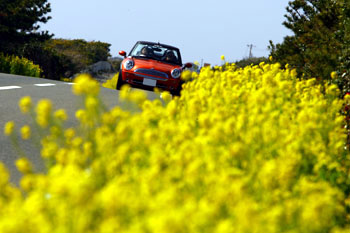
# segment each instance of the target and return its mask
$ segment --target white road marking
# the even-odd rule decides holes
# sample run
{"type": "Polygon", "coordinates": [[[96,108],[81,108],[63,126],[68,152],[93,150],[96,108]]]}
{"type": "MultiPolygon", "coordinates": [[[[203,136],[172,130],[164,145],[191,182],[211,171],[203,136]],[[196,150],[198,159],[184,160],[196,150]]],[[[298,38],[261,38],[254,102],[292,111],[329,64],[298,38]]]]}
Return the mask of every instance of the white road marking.
{"type": "MultiPolygon", "coordinates": [[[[18,89],[23,87],[17,86],[3,86],[1,87],[0,85],[0,90],[3,90],[18,89]]],[[[56,84],[52,83],[42,83],[40,84],[34,84],[34,86],[43,87],[56,86],[56,84]]],[[[65,83],[65,84],[69,85],[73,85],[76,83],[65,83]]]]}
{"type": "Polygon", "coordinates": [[[22,88],[19,86],[2,86],[4,87],[0,87],[0,90],[6,90],[15,89],[22,88]]]}
{"type": "Polygon", "coordinates": [[[41,87],[50,86],[54,86],[57,84],[49,83],[45,83],[41,84],[35,84],[33,85],[41,87]]]}

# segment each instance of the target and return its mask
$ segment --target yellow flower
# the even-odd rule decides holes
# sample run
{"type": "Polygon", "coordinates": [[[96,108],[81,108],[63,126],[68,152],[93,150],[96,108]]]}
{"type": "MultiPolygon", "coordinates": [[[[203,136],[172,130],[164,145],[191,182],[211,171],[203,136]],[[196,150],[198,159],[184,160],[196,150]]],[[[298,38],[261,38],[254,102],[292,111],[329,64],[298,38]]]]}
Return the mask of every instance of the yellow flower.
{"type": "Polygon", "coordinates": [[[190,70],[187,70],[183,71],[181,75],[181,79],[185,81],[189,81],[190,80],[192,76],[192,72],[190,70]]]}
{"type": "Polygon", "coordinates": [[[225,60],[225,56],[223,55],[221,55],[221,60],[225,60]]]}
{"type": "Polygon", "coordinates": [[[50,119],[51,115],[52,107],[51,101],[47,99],[43,99],[39,101],[36,108],[36,112],[37,116],[36,117],[36,121],[40,127],[45,128],[48,126],[50,119]]]}
{"type": "Polygon", "coordinates": [[[347,93],[344,97],[344,99],[346,102],[350,102],[350,94],[347,93]]]}
{"type": "Polygon", "coordinates": [[[12,134],[14,129],[15,125],[13,121],[10,121],[6,123],[4,129],[4,134],[8,136],[12,134]]]}
{"type": "Polygon", "coordinates": [[[134,103],[135,103],[139,106],[140,106],[144,103],[143,102],[147,100],[147,94],[143,91],[136,90],[131,92],[130,91],[129,100],[132,101],[134,103]]]}
{"type": "Polygon", "coordinates": [[[57,144],[54,142],[42,142],[42,146],[41,155],[43,158],[51,158],[55,157],[55,153],[57,152],[59,148],[57,144]]]}
{"type": "Polygon", "coordinates": [[[77,95],[80,95],[86,92],[86,89],[88,85],[88,83],[91,79],[92,78],[88,75],[85,74],[81,75],[80,75],[74,79],[74,84],[76,85],[73,85],[73,93],[77,95]]]}
{"type": "Polygon", "coordinates": [[[91,142],[85,142],[83,145],[83,147],[84,155],[89,156],[91,156],[93,151],[93,146],[91,142]]]}
{"type": "Polygon", "coordinates": [[[31,134],[31,130],[29,126],[27,125],[26,125],[22,127],[21,130],[21,135],[24,140],[28,140],[30,138],[31,134]]]}
{"type": "Polygon", "coordinates": [[[33,175],[26,175],[25,177],[24,175],[20,181],[20,185],[23,190],[28,192],[32,190],[34,187],[34,179],[33,175]]]}
{"type": "Polygon", "coordinates": [[[22,100],[19,101],[19,105],[20,109],[22,112],[23,113],[28,113],[30,110],[32,106],[31,98],[28,96],[26,96],[20,99],[22,100]]]}
{"type": "Polygon", "coordinates": [[[56,111],[55,110],[54,117],[62,121],[66,121],[67,119],[68,118],[66,113],[64,109],[60,109],[56,111]]]}
{"type": "Polygon", "coordinates": [[[88,111],[95,111],[97,108],[98,104],[98,100],[95,98],[97,97],[89,96],[87,98],[86,96],[85,102],[85,106],[88,111]]]}
{"type": "Polygon", "coordinates": [[[163,102],[157,94],[145,96],[127,87],[119,94],[127,100],[137,102],[143,108],[132,108],[128,111],[121,107],[103,110],[99,107],[100,101],[95,94],[91,94],[89,78],[76,81],[83,85],[76,90],[83,96],[86,109],[77,111],[78,124],[73,128],[65,129],[59,120],[67,117],[60,109],[53,114],[54,118],[50,121],[51,114],[46,105],[37,114],[48,117],[49,128],[41,131],[41,154],[47,165],[47,170],[40,175],[32,172],[29,161],[22,159],[16,162],[20,170],[27,173],[20,182],[21,188],[9,185],[9,176],[0,163],[0,232],[38,232],[49,232],[56,228],[58,232],[70,232],[70,224],[63,224],[68,217],[80,213],[74,227],[75,232],[83,232],[93,225],[96,232],[198,232],[208,225],[213,232],[287,232],[321,232],[325,230],[334,233],[346,232],[348,216],[346,212],[350,205],[346,189],[349,185],[347,161],[350,156],[344,149],[347,138],[342,111],[350,98],[339,99],[340,93],[336,86],[327,84],[323,86],[315,79],[297,79],[295,70],[276,64],[261,63],[243,68],[228,64],[225,69],[206,67],[197,75],[190,72],[188,80],[183,86],[181,97],[172,99],[168,92],[162,92],[163,102]],[[54,215],[58,221],[47,221],[54,215]],[[336,177],[332,182],[325,177],[336,177]],[[95,210],[100,210],[98,219],[95,210]]]}
{"type": "Polygon", "coordinates": [[[73,93],[77,95],[94,95],[96,96],[99,92],[99,85],[97,81],[93,80],[91,76],[86,74],[81,74],[83,75],[79,75],[74,81],[75,85],[73,85],[73,93]]]}
{"type": "Polygon", "coordinates": [[[291,77],[295,78],[296,76],[297,78],[297,73],[296,69],[293,69],[291,72],[291,77]]]}
{"type": "Polygon", "coordinates": [[[166,91],[165,91],[161,93],[161,98],[166,102],[167,102],[171,101],[172,97],[170,93],[166,91]]]}
{"type": "Polygon", "coordinates": [[[2,188],[8,183],[9,179],[9,175],[8,170],[5,165],[1,162],[0,163],[0,187],[2,188]]]}
{"type": "Polygon", "coordinates": [[[64,135],[66,139],[71,140],[75,135],[75,130],[72,128],[68,128],[70,129],[65,130],[64,135]]]}
{"type": "Polygon", "coordinates": [[[84,122],[86,120],[87,116],[86,111],[82,109],[78,109],[80,110],[76,111],[75,115],[76,119],[77,119],[82,122],[84,122]]]}
{"type": "Polygon", "coordinates": [[[333,73],[332,71],[330,75],[332,79],[336,79],[337,77],[337,72],[333,71],[333,73]]]}
{"type": "Polygon", "coordinates": [[[19,171],[24,174],[27,174],[32,172],[32,166],[28,159],[23,157],[17,160],[16,161],[16,166],[19,171]]]}

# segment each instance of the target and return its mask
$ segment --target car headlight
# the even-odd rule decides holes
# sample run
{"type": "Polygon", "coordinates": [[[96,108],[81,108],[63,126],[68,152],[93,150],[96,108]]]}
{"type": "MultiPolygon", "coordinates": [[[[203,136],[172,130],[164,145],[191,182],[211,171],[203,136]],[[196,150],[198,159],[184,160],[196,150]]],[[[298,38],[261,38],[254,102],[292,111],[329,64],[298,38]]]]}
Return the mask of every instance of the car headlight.
{"type": "Polygon", "coordinates": [[[126,70],[130,70],[134,67],[134,63],[133,60],[126,60],[124,63],[124,67],[126,70]]]}
{"type": "Polygon", "coordinates": [[[178,78],[181,76],[181,70],[177,68],[176,68],[171,71],[171,75],[172,77],[177,79],[178,78]]]}

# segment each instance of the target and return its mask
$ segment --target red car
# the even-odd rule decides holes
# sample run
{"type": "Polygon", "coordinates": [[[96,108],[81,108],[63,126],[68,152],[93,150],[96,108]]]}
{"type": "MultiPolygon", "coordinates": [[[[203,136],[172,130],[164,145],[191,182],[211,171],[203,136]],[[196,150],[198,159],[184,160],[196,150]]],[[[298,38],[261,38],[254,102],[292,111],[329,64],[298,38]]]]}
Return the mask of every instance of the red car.
{"type": "Polygon", "coordinates": [[[125,58],[122,62],[116,89],[118,90],[125,84],[146,89],[152,89],[156,87],[170,92],[174,95],[179,95],[181,90],[181,86],[183,82],[181,79],[181,74],[184,68],[189,68],[193,65],[190,63],[182,64],[180,52],[178,48],[163,44],[143,41],[138,41],[127,56],[125,50],[118,53],[125,58]]]}

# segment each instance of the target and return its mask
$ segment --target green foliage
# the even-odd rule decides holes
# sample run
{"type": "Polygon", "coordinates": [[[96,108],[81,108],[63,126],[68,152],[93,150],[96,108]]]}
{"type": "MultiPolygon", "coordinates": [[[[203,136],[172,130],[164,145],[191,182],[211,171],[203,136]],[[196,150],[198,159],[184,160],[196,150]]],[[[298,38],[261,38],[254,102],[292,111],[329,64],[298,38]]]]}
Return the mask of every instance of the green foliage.
{"type": "Polygon", "coordinates": [[[21,52],[21,56],[25,57],[37,64],[43,69],[43,76],[49,79],[58,80],[65,77],[70,77],[84,69],[89,65],[101,60],[106,60],[110,56],[109,49],[110,44],[99,42],[87,42],[83,40],[50,39],[44,43],[40,42],[32,42],[23,46],[21,52]]]}
{"type": "Polygon", "coordinates": [[[275,45],[270,41],[271,56],[283,65],[288,64],[296,68],[299,73],[303,73],[305,78],[317,77],[321,81],[330,80],[330,73],[339,69],[340,64],[339,59],[341,56],[343,48],[344,33],[341,33],[345,22],[342,18],[344,14],[343,8],[345,3],[341,1],[323,0],[324,1],[301,0],[295,0],[290,2],[287,8],[286,21],[282,24],[292,31],[294,35],[285,37],[283,43],[275,45]]]}
{"type": "Polygon", "coordinates": [[[112,66],[114,70],[118,71],[120,70],[120,66],[123,59],[115,58],[109,58],[108,61],[112,66]]]}
{"type": "Polygon", "coordinates": [[[32,61],[43,68],[43,77],[57,80],[63,77],[69,77],[79,72],[87,66],[99,61],[105,61],[110,57],[109,50],[110,44],[99,42],[87,42],[83,40],[65,40],[61,39],[51,40],[51,36],[47,31],[39,32],[40,24],[47,22],[51,17],[46,15],[51,11],[50,3],[45,0],[0,0],[0,53],[24,57],[32,61]]]}
{"type": "Polygon", "coordinates": [[[111,56],[109,52],[110,44],[102,42],[96,41],[88,42],[84,40],[79,39],[75,40],[59,39],[53,39],[47,42],[47,48],[54,50],[58,54],[67,58],[72,63],[71,70],[70,70],[72,74],[79,72],[84,69],[88,66],[99,61],[106,61],[111,56]]]}
{"type": "Polygon", "coordinates": [[[23,48],[22,55],[35,63],[40,65],[43,70],[43,76],[49,79],[58,80],[66,76],[66,73],[69,73],[70,70],[74,69],[74,66],[70,59],[62,54],[57,53],[54,49],[49,48],[45,43],[32,43],[28,44],[23,48]]]}
{"type": "Polygon", "coordinates": [[[46,23],[51,17],[45,15],[51,11],[50,4],[45,0],[0,0],[0,51],[6,53],[20,55],[21,50],[23,45],[30,43],[34,41],[39,42],[45,41],[52,37],[47,31],[41,32],[38,31],[40,27],[40,23],[46,23]]]}
{"type": "Polygon", "coordinates": [[[337,68],[338,73],[338,77],[337,80],[336,80],[343,90],[344,93],[350,93],[350,2],[346,0],[342,1],[343,6],[341,10],[341,19],[340,19],[343,27],[339,30],[339,37],[344,39],[341,48],[340,64],[338,70],[337,68]]]}
{"type": "Polygon", "coordinates": [[[245,58],[241,60],[235,62],[236,66],[236,67],[241,68],[243,68],[250,65],[258,65],[262,62],[265,62],[266,64],[270,63],[268,58],[264,57],[254,57],[250,58],[245,58]]]}
{"type": "MultiPolygon", "coordinates": [[[[26,58],[43,68],[43,76],[52,79],[57,79],[58,71],[53,72],[54,69],[60,70],[54,54],[44,49],[43,43],[53,37],[46,31],[39,31],[40,27],[39,25],[48,21],[52,17],[46,16],[51,10],[50,4],[45,0],[0,0],[0,53],[2,53],[26,58]]],[[[23,74],[19,65],[13,65],[12,67],[14,73],[18,73],[23,74]]],[[[8,68],[2,66],[5,71],[12,72],[8,68]]]]}
{"type": "Polygon", "coordinates": [[[17,56],[6,56],[2,54],[0,54],[0,72],[13,74],[29,76],[34,77],[40,77],[42,71],[38,65],[36,65],[32,62],[25,58],[20,58],[17,56]]]}

